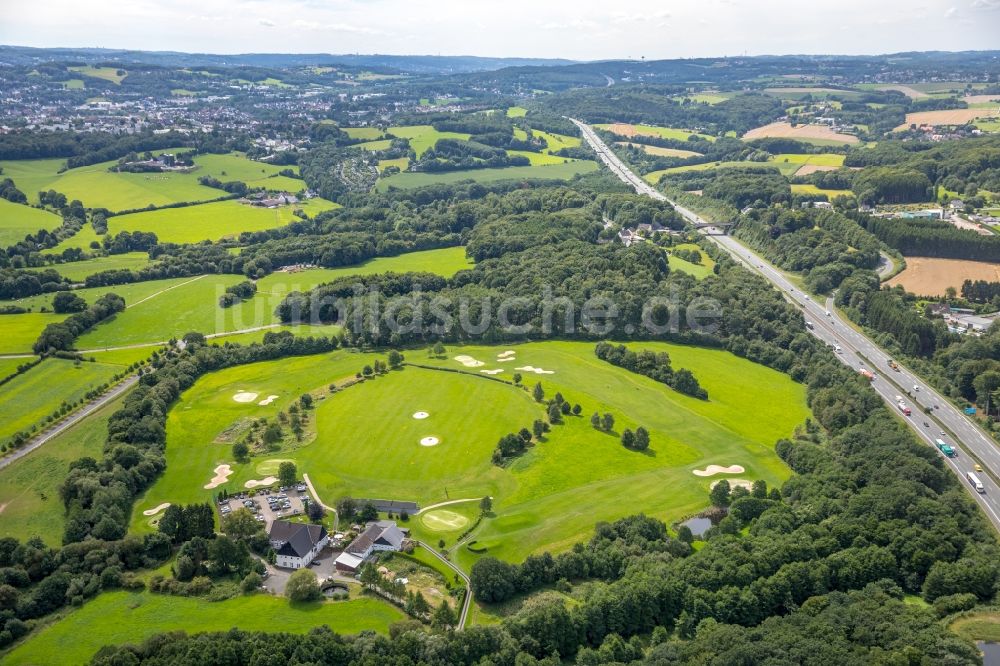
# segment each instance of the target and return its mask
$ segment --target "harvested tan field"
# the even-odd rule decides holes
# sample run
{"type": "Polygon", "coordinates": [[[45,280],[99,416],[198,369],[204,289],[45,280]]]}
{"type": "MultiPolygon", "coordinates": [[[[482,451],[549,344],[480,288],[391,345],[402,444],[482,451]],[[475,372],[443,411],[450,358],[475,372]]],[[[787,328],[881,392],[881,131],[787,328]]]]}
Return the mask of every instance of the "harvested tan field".
{"type": "Polygon", "coordinates": [[[879,90],[895,90],[901,92],[908,97],[914,99],[924,98],[929,96],[928,94],[920,91],[908,86],[902,85],[887,85],[878,87],[879,90]]]}
{"type": "Polygon", "coordinates": [[[698,152],[679,149],[668,148],[643,144],[627,142],[616,142],[617,145],[624,146],[632,145],[639,148],[648,154],[658,156],[666,156],[682,158],[686,158],[696,156],[700,156],[703,154],[698,152]]]}
{"type": "Polygon", "coordinates": [[[902,285],[905,289],[918,295],[935,296],[944,296],[946,288],[950,286],[959,291],[964,279],[994,281],[1000,281],[1000,264],[974,261],[919,257],[906,257],[906,269],[888,281],[890,286],[902,285]]]}
{"type": "Polygon", "coordinates": [[[826,166],[822,165],[806,164],[799,168],[794,175],[799,176],[803,176],[818,172],[829,171],[836,171],[841,167],[833,166],[826,166]]]}
{"type": "Polygon", "coordinates": [[[906,129],[911,125],[928,125],[932,126],[945,125],[959,125],[971,122],[977,118],[994,117],[1000,115],[1000,106],[993,108],[981,108],[944,110],[920,112],[907,114],[905,123],[896,128],[897,130],[906,129]]]}
{"type": "Polygon", "coordinates": [[[608,131],[621,136],[631,137],[640,135],[634,125],[627,123],[613,123],[607,126],[607,131],[608,131]]]}
{"type": "Polygon", "coordinates": [[[773,87],[771,88],[766,88],[764,92],[777,94],[786,93],[845,93],[850,94],[854,91],[820,87],[773,87]]]}
{"type": "Polygon", "coordinates": [[[854,136],[835,132],[825,125],[800,125],[793,128],[788,122],[775,122],[749,131],[742,137],[747,140],[771,137],[791,138],[803,140],[816,139],[851,144],[860,142],[858,138],[854,136]]]}
{"type": "Polygon", "coordinates": [[[969,104],[976,104],[992,102],[1000,102],[1000,94],[995,94],[989,95],[982,94],[978,95],[972,95],[959,98],[969,104]]]}

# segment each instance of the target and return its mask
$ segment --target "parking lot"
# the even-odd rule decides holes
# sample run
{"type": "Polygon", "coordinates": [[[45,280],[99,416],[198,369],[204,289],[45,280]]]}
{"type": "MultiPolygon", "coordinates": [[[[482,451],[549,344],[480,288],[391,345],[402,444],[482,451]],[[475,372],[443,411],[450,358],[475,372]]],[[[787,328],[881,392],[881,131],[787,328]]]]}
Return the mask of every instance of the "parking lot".
{"type": "Polygon", "coordinates": [[[291,487],[279,487],[250,490],[229,496],[226,500],[219,503],[219,511],[223,518],[239,508],[246,508],[256,515],[258,521],[262,523],[267,531],[271,524],[274,520],[304,514],[303,498],[309,498],[308,491],[305,484],[291,487]]]}

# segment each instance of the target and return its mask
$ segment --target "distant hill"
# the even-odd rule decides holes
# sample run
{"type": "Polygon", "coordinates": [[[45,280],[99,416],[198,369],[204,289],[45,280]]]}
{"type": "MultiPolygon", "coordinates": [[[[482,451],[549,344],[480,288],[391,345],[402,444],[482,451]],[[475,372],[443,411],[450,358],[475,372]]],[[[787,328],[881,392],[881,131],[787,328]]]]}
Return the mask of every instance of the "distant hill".
{"type": "Polygon", "coordinates": [[[92,48],[40,48],[13,46],[0,46],[0,64],[25,65],[50,61],[79,61],[83,63],[111,62],[124,64],[137,63],[176,67],[219,66],[295,67],[299,66],[340,64],[356,67],[370,67],[426,75],[443,75],[497,70],[503,68],[523,66],[563,66],[577,62],[562,59],[498,58],[473,56],[321,54],[194,54],[170,51],[146,51],[92,48]]]}

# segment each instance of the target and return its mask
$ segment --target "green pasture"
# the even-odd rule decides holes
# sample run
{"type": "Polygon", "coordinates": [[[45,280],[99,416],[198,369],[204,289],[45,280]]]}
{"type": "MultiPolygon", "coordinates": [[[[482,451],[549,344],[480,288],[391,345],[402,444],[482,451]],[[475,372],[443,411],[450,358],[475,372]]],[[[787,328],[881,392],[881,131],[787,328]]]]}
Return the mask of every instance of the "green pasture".
{"type": "Polygon", "coordinates": [[[380,128],[374,127],[358,127],[356,128],[346,127],[340,129],[343,131],[352,139],[359,139],[368,141],[378,139],[384,136],[384,132],[380,128]]]}
{"type": "Polygon", "coordinates": [[[411,147],[419,158],[440,139],[449,138],[466,140],[470,138],[469,133],[441,132],[435,129],[430,125],[414,125],[412,126],[394,126],[389,128],[388,132],[396,137],[409,139],[411,147]]]}
{"type": "Polygon", "coordinates": [[[376,190],[385,191],[391,188],[410,189],[436,184],[445,184],[468,180],[479,182],[492,182],[511,179],[519,180],[532,179],[551,179],[568,180],[579,174],[592,172],[598,169],[596,162],[585,160],[578,160],[565,163],[537,166],[479,169],[438,173],[408,172],[399,174],[377,181],[376,190]]]}
{"type": "Polygon", "coordinates": [[[776,169],[784,175],[792,175],[802,164],[763,162],[735,161],[721,161],[719,162],[710,162],[679,166],[655,171],[643,175],[644,179],[653,184],[657,183],[662,175],[666,175],[691,171],[701,171],[713,169],[739,168],[746,169],[776,169]]]}
{"type": "Polygon", "coordinates": [[[85,89],[85,84],[83,80],[74,78],[62,82],[65,89],[72,90],[81,90],[85,89]]]}
{"type": "Polygon", "coordinates": [[[318,197],[292,205],[270,208],[256,207],[229,200],[176,208],[148,211],[112,217],[108,221],[108,233],[115,234],[125,231],[142,231],[155,233],[161,242],[190,243],[238,236],[242,232],[260,231],[286,225],[298,218],[294,214],[294,210],[301,210],[311,216],[338,206],[318,197]]]}
{"type": "MultiPolygon", "coordinates": [[[[640,135],[650,135],[672,140],[686,141],[693,135],[711,142],[715,142],[715,137],[684,129],[672,128],[641,124],[632,125],[640,135]]],[[[611,124],[597,124],[594,126],[606,130],[610,130],[611,124]]]]}
{"type": "Polygon", "coordinates": [[[373,151],[381,151],[390,148],[392,141],[391,139],[379,139],[356,144],[352,147],[373,151]]]}
{"type": "Polygon", "coordinates": [[[82,282],[86,277],[100,272],[112,270],[139,270],[149,265],[151,262],[146,252],[132,252],[123,254],[103,256],[81,261],[54,265],[50,267],[74,282],[82,282]]]}
{"type": "Polygon", "coordinates": [[[4,441],[18,431],[28,430],[57,409],[63,401],[70,403],[81,398],[89,391],[109,380],[123,368],[119,365],[93,362],[82,362],[77,364],[73,361],[55,358],[48,358],[25,373],[18,376],[0,388],[0,441],[4,441]]]}
{"type": "Polygon", "coordinates": [[[0,358],[0,379],[5,378],[15,373],[18,367],[27,362],[31,362],[34,358],[0,358]]]}
{"type": "MultiPolygon", "coordinates": [[[[11,315],[0,315],[0,353],[11,354],[31,353],[33,345],[42,331],[49,324],[61,321],[69,315],[52,313],[30,312],[25,314],[11,315]]],[[[8,304],[20,304],[29,302],[33,299],[23,299],[19,301],[7,301],[1,303],[8,304]]],[[[46,296],[50,302],[53,295],[49,294],[46,296]]]]}
{"type": "Polygon", "coordinates": [[[730,99],[735,96],[735,93],[711,92],[705,92],[683,96],[697,103],[708,103],[706,104],[714,105],[730,99]]]}
{"type": "Polygon", "coordinates": [[[626,146],[630,145],[638,148],[644,152],[651,155],[684,158],[694,157],[703,155],[700,152],[662,147],[639,143],[632,141],[621,141],[616,144],[626,146]]]}
{"type": "MultiPolygon", "coordinates": [[[[198,184],[198,179],[203,176],[213,176],[221,180],[239,180],[252,186],[278,190],[298,191],[304,187],[303,181],[276,174],[285,167],[252,161],[239,152],[222,155],[200,155],[195,158],[196,169],[190,172],[142,173],[110,172],[109,168],[118,163],[114,160],[58,172],[66,164],[64,159],[20,160],[0,162],[5,177],[10,177],[34,204],[38,202],[37,193],[41,190],[54,189],[66,195],[69,200],[78,199],[90,207],[104,207],[114,211],[130,210],[175,203],[207,201],[224,196],[226,192],[198,184]]],[[[180,148],[153,151],[157,153],[177,152],[180,148]]]]}
{"type": "Polygon", "coordinates": [[[668,255],[668,263],[671,269],[686,273],[698,279],[702,279],[713,274],[715,262],[704,250],[695,244],[689,243],[676,245],[673,249],[698,250],[701,254],[701,264],[696,264],[672,255],[668,255]]]}
{"type": "Polygon", "coordinates": [[[778,163],[787,163],[801,165],[827,166],[840,167],[844,164],[845,155],[841,154],[824,154],[779,154],[772,156],[771,161],[778,163]]]}
{"type": "Polygon", "coordinates": [[[529,161],[531,166],[538,166],[558,164],[569,163],[577,161],[577,160],[539,152],[515,150],[507,150],[508,155],[515,156],[521,156],[526,157],[529,161]]]}
{"type": "Polygon", "coordinates": [[[506,112],[507,117],[512,118],[517,118],[526,116],[528,110],[522,107],[517,106],[513,106],[508,108],[506,112]]]}
{"type": "Polygon", "coordinates": [[[835,197],[853,194],[850,190],[836,190],[820,188],[812,184],[791,184],[791,190],[792,194],[805,194],[809,195],[820,194],[825,195],[831,200],[835,197]]]}
{"type": "Polygon", "coordinates": [[[119,397],[26,456],[0,470],[0,536],[12,536],[23,541],[36,535],[52,547],[60,546],[65,523],[65,511],[59,496],[59,487],[66,475],[70,463],[86,455],[100,460],[107,435],[107,423],[110,416],[121,407],[124,397],[119,397]]]}
{"type": "MultiPolygon", "coordinates": [[[[315,404],[316,439],[239,464],[231,460],[231,433],[252,418],[273,418],[304,392],[321,390],[331,383],[349,377],[378,356],[348,351],[236,367],[203,377],[184,394],[168,415],[167,472],[138,502],[138,510],[164,503],[208,500],[213,491],[203,489],[219,463],[234,466],[227,488],[234,490],[259,475],[258,463],[271,458],[293,459],[309,476],[328,505],[344,494],[417,501],[423,506],[449,500],[494,496],[494,512],[472,536],[493,555],[514,561],[544,549],[562,550],[591,534],[594,523],[642,511],[670,521],[705,508],[711,478],[696,477],[691,471],[712,464],[740,464],[747,470],[735,477],[779,483],[790,473],[773,452],[774,441],[787,435],[808,416],[804,388],[782,374],[721,351],[657,343],[637,343],[631,346],[670,352],[674,366],[690,368],[711,396],[707,402],[684,396],[663,385],[596,359],[592,343],[544,342],[502,347],[449,347],[445,359],[430,358],[423,349],[405,351],[408,360],[459,372],[442,372],[409,367],[324,397],[315,404]],[[491,465],[489,456],[500,435],[530,425],[543,411],[526,390],[490,380],[479,371],[496,369],[505,380],[521,371],[527,387],[539,380],[549,396],[559,390],[569,402],[583,405],[582,416],[568,418],[507,468],[491,465]],[[618,441],[620,430],[642,425],[651,432],[652,445],[646,453],[627,450],[618,441]],[[592,412],[611,412],[616,418],[615,434],[602,433],[589,426],[592,412]],[[235,402],[232,396],[241,391],[280,396],[270,405],[235,402]],[[465,354],[485,364],[468,368],[454,358],[465,354]],[[500,362],[497,355],[506,349],[515,350],[515,361],[500,362]],[[440,438],[436,446],[419,445],[427,435],[440,438]],[[516,368],[529,366],[554,373],[540,375],[516,368]],[[411,418],[417,410],[431,414],[426,420],[411,418]]],[[[476,556],[463,548],[453,555],[466,568],[476,556]]],[[[433,529],[415,517],[409,522],[430,539],[433,529]]],[[[134,531],[150,529],[139,513],[133,520],[134,531]]],[[[468,517],[467,504],[442,507],[468,517]]],[[[459,528],[444,533],[455,539],[459,528]]]]}
{"type": "Polygon", "coordinates": [[[66,68],[70,71],[81,74],[88,77],[101,79],[116,84],[120,84],[123,79],[128,75],[126,74],[118,75],[119,68],[113,67],[98,67],[91,65],[73,66],[66,68]]]}
{"type": "Polygon", "coordinates": [[[400,171],[404,171],[409,168],[409,158],[407,157],[379,160],[378,169],[380,173],[388,167],[393,166],[397,167],[400,171]]]}
{"type": "MultiPolygon", "coordinates": [[[[48,211],[13,202],[0,198],[0,247],[5,247],[16,244],[24,239],[26,235],[35,233],[43,229],[51,231],[61,226],[63,220],[59,216],[48,211]]],[[[0,178],[7,177],[5,173],[0,178]]]]}
{"type": "Polygon", "coordinates": [[[291,604],[285,599],[264,594],[238,597],[220,602],[145,592],[114,591],[101,594],[78,609],[65,612],[59,619],[29,635],[2,658],[5,664],[39,664],[43,663],[86,664],[103,645],[139,643],[157,633],[183,630],[189,633],[223,631],[234,627],[249,631],[305,633],[314,627],[325,625],[340,633],[349,634],[370,630],[386,634],[390,623],[406,618],[402,612],[389,604],[367,597],[346,601],[291,604]]]}
{"type": "Polygon", "coordinates": [[[536,136],[544,139],[548,145],[547,152],[554,153],[566,148],[580,147],[582,139],[578,137],[552,133],[542,131],[533,128],[532,132],[536,136]]]}

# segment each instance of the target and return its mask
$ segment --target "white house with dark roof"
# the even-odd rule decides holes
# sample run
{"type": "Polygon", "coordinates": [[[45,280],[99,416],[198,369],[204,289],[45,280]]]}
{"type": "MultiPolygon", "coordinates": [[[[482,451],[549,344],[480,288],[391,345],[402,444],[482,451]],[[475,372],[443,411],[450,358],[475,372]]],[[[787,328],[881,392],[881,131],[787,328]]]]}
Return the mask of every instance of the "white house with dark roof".
{"type": "Polygon", "coordinates": [[[329,539],[326,529],[319,525],[295,523],[287,521],[277,520],[272,523],[269,533],[269,541],[276,554],[276,566],[284,568],[297,569],[308,566],[327,544],[329,539]]]}

